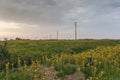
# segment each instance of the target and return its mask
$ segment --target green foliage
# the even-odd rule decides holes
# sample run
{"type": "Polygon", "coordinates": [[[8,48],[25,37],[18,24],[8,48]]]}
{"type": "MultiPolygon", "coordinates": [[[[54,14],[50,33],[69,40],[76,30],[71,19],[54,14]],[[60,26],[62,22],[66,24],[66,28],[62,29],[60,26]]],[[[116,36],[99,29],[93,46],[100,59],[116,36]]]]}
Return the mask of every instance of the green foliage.
{"type": "Polygon", "coordinates": [[[17,37],[16,40],[23,40],[21,38],[17,37]]]}
{"type": "Polygon", "coordinates": [[[58,77],[65,77],[65,71],[61,69],[61,70],[58,71],[57,76],[58,77]]]}
{"type": "Polygon", "coordinates": [[[73,74],[75,71],[76,73],[76,67],[73,65],[68,63],[68,65],[67,63],[64,67],[63,65],[63,69],[66,75],[73,74]]]}
{"type": "Polygon", "coordinates": [[[8,42],[6,38],[5,41],[4,40],[3,45],[0,45],[0,70],[5,69],[5,65],[8,60],[9,62],[10,55],[8,49],[8,42]]]}
{"type": "Polygon", "coordinates": [[[56,64],[55,66],[55,70],[58,71],[57,76],[58,77],[64,77],[65,75],[69,75],[74,73],[75,71],[76,73],[76,67],[72,64],[66,63],[68,64],[56,64]]]}
{"type": "Polygon", "coordinates": [[[53,54],[68,53],[77,53],[82,52],[87,50],[96,48],[98,46],[107,46],[116,45],[120,44],[120,41],[118,40],[40,40],[36,41],[28,40],[20,40],[12,41],[14,40],[10,41],[9,42],[9,52],[15,55],[19,55],[19,56],[27,54],[45,53],[51,54],[55,53],[53,54]]]}
{"type": "Polygon", "coordinates": [[[0,71],[0,80],[33,80],[34,78],[34,76],[29,73],[17,71],[10,71],[6,73],[7,72],[2,71],[1,73],[0,71]]]}
{"type": "MultiPolygon", "coordinates": [[[[34,60],[38,60],[42,65],[51,67],[52,65],[57,72],[57,77],[64,77],[67,75],[69,75],[75,73],[78,65],[80,66],[82,72],[87,75],[90,76],[94,76],[93,73],[93,69],[91,66],[83,67],[84,65],[84,63],[82,62],[86,56],[89,56],[84,54],[88,53],[93,53],[91,54],[102,52],[102,50],[97,50],[94,52],[92,52],[93,49],[93,51],[99,46],[111,46],[120,45],[120,40],[90,40],[88,39],[84,40],[40,40],[36,41],[28,40],[13,40],[5,42],[0,42],[0,44],[5,44],[0,46],[0,69],[1,70],[0,75],[0,80],[3,80],[8,78],[8,80],[33,80],[33,75],[30,74],[26,72],[13,71],[9,72],[7,76],[6,75],[5,68],[5,64],[8,62],[12,63],[15,65],[12,67],[16,68],[18,67],[18,63],[17,62],[19,56],[21,62],[20,63],[22,68],[24,65],[24,60],[28,69],[31,64],[31,61],[34,60]],[[62,56],[62,54],[66,54],[68,56],[62,56]],[[85,56],[81,55],[79,55],[83,53],[85,56]],[[89,50],[91,49],[91,51],[90,52],[86,52],[89,51],[89,50]],[[57,59],[58,61],[58,62],[56,61],[57,59]],[[8,50],[9,47],[9,52],[8,50]],[[74,57],[75,56],[77,57],[74,57]],[[81,56],[83,57],[80,57],[81,56]]],[[[98,58],[97,59],[97,60],[102,62],[101,64],[97,64],[99,63],[92,65],[95,66],[97,69],[96,74],[95,76],[99,74],[101,70],[103,70],[110,74],[106,74],[102,76],[101,80],[106,80],[106,79],[110,80],[105,76],[111,76],[116,79],[115,77],[118,76],[120,76],[119,73],[120,72],[116,73],[115,72],[116,67],[113,66],[115,65],[112,65],[113,67],[111,67],[111,64],[107,63],[103,63],[105,62],[98,58]]],[[[108,52],[105,51],[106,52],[103,56],[107,57],[106,53],[110,53],[109,52],[109,49],[108,52]]],[[[120,57],[118,56],[119,57],[117,61],[120,63],[120,57]]],[[[116,53],[116,51],[115,51],[111,53],[116,53]]],[[[117,55],[119,55],[120,50],[118,53],[117,55]]],[[[111,61],[111,56],[110,59],[107,59],[111,61]]],[[[119,66],[120,68],[120,65],[117,65],[117,67],[119,66]]],[[[11,66],[10,64],[10,68],[11,70],[11,66]]],[[[115,62],[112,63],[114,64],[115,62]]],[[[104,50],[104,48],[102,49],[104,50]]],[[[112,80],[114,80],[113,78],[112,80]]],[[[94,57],[95,59],[95,56],[94,57]]],[[[114,59],[114,56],[113,57],[114,59]]]]}
{"type": "Polygon", "coordinates": [[[81,70],[86,76],[86,78],[88,78],[94,75],[91,74],[93,73],[92,68],[91,66],[88,66],[86,67],[81,70]]]}
{"type": "Polygon", "coordinates": [[[0,59],[1,61],[5,60],[9,58],[8,45],[7,40],[5,38],[4,45],[0,45],[0,59]]]}

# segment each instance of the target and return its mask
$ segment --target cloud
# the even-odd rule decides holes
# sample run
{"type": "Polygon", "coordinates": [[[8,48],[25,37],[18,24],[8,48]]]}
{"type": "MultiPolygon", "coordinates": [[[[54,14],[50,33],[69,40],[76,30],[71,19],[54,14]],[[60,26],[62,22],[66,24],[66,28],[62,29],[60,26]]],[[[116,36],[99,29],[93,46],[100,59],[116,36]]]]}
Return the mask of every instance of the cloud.
{"type": "Polygon", "coordinates": [[[43,23],[54,24],[56,23],[57,24],[63,21],[62,20],[63,18],[61,17],[65,14],[63,13],[67,11],[65,10],[69,10],[69,7],[65,6],[68,4],[64,4],[64,1],[59,2],[61,1],[49,0],[33,0],[35,1],[31,0],[2,0],[0,4],[0,17],[2,20],[11,21],[17,22],[20,23],[37,24],[38,24],[38,25],[43,23]],[[61,4],[58,3],[60,2],[61,4]]]}
{"type": "Polygon", "coordinates": [[[58,30],[62,32],[73,31],[74,27],[74,21],[77,21],[78,23],[78,29],[79,33],[83,34],[83,36],[88,35],[86,36],[90,36],[89,33],[93,32],[98,34],[94,34],[97,36],[99,33],[96,32],[104,32],[104,34],[108,34],[106,32],[114,31],[119,29],[120,23],[120,1],[118,0],[76,0],[1,0],[0,5],[0,20],[2,21],[19,24],[16,26],[20,27],[20,29],[6,29],[6,31],[12,32],[16,32],[19,30],[19,33],[23,33],[26,34],[26,32],[33,34],[41,33],[44,34],[48,34],[52,32],[56,32],[58,30]],[[109,29],[109,31],[104,31],[109,29]]]}

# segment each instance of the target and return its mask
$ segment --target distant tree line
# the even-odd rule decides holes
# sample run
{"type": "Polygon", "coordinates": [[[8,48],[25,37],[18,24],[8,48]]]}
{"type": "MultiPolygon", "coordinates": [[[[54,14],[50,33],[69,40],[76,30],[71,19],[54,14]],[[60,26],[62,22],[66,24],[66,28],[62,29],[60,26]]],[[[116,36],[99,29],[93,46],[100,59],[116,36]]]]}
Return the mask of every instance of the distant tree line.
{"type": "Polygon", "coordinates": [[[23,39],[18,37],[14,40],[31,40],[29,39],[23,39]]]}

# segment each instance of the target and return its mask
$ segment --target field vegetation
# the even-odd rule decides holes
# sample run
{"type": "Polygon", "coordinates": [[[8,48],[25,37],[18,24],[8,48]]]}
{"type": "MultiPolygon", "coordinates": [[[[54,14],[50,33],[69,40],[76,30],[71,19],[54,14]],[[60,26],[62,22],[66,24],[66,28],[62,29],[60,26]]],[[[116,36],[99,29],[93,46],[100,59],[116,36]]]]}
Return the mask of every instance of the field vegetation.
{"type": "Polygon", "coordinates": [[[98,40],[86,39],[82,39],[80,40],[12,40],[6,41],[8,40],[2,41],[0,43],[0,80],[120,80],[120,40],[112,40],[106,39],[98,40]]]}

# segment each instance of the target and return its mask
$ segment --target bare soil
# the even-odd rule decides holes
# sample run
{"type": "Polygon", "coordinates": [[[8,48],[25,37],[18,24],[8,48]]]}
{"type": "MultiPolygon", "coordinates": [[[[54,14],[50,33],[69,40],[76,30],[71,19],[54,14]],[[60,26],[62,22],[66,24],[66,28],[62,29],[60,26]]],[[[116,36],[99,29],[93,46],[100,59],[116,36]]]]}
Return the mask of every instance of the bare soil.
{"type": "Polygon", "coordinates": [[[56,73],[57,73],[54,69],[53,67],[48,67],[42,66],[40,72],[40,73],[44,74],[45,78],[44,76],[44,79],[34,79],[37,80],[85,80],[85,76],[82,72],[78,72],[78,71],[73,74],[69,75],[67,75],[63,78],[57,78],[56,73]]]}

